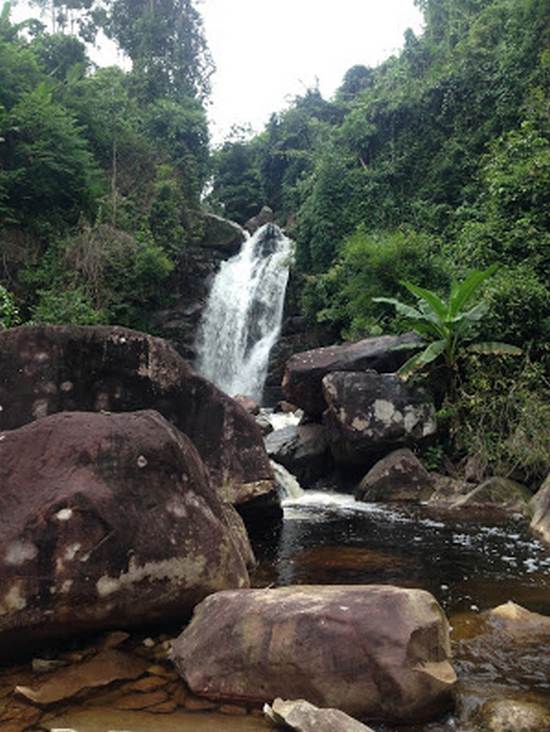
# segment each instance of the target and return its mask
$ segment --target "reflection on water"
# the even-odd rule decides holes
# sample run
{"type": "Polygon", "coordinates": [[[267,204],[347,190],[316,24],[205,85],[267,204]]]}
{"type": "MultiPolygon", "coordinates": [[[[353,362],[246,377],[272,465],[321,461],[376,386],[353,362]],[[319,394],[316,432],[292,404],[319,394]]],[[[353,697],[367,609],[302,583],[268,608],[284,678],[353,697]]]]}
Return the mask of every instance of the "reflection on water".
{"type": "Polygon", "coordinates": [[[261,563],[255,584],[349,584],[380,583],[423,588],[433,593],[448,613],[466,610],[481,610],[513,600],[533,611],[550,614],[550,557],[541,544],[530,536],[522,524],[507,526],[486,526],[453,520],[444,522],[425,515],[424,508],[354,502],[353,497],[336,493],[308,491],[301,499],[284,503],[285,520],[276,544],[269,538],[257,553],[261,563]]]}

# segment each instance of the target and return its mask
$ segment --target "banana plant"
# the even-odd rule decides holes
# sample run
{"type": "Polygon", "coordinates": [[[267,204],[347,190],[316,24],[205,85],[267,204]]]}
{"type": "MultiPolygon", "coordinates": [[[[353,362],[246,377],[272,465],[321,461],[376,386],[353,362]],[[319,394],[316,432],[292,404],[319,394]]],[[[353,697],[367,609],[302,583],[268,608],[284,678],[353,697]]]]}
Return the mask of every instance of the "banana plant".
{"type": "Polygon", "coordinates": [[[412,321],[412,328],[429,342],[425,349],[408,360],[397,372],[402,379],[407,380],[412,374],[438,359],[443,359],[451,370],[456,370],[457,361],[464,352],[498,355],[521,355],[521,349],[508,344],[497,342],[473,342],[477,325],[488,312],[488,304],[483,301],[474,302],[482,285],[496,270],[496,264],[483,271],[474,271],[461,283],[453,282],[448,300],[444,301],[433,291],[419,287],[407,281],[400,282],[418,299],[415,306],[408,305],[396,299],[380,297],[372,300],[393,305],[397,313],[412,321]]]}

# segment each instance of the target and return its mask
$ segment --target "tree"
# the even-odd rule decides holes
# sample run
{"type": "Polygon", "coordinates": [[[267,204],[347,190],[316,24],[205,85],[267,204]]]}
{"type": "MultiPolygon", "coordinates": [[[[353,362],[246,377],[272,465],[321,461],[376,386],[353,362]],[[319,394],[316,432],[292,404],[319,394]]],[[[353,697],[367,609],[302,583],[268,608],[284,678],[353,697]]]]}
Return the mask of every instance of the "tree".
{"type": "Polygon", "coordinates": [[[106,31],[130,57],[141,98],[149,100],[164,96],[179,99],[186,96],[204,101],[210,93],[210,78],[215,70],[204,34],[202,18],[195,5],[195,0],[112,0],[103,21],[106,31]]]}

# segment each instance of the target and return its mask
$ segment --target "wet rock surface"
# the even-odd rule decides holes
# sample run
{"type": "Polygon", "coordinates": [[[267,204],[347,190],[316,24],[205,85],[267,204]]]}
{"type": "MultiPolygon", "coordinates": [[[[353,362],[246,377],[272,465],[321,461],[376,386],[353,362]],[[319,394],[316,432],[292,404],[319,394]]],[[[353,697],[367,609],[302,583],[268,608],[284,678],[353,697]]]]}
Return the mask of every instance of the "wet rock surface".
{"type": "Polygon", "coordinates": [[[215,593],[199,605],[191,623],[173,645],[172,659],[192,690],[201,696],[232,702],[268,702],[275,697],[297,696],[321,707],[335,707],[358,718],[405,722],[432,718],[449,708],[456,678],[449,660],[450,651],[447,621],[439,605],[429,593],[386,586],[302,586],[275,589],[215,593]]]}
{"type": "Polygon", "coordinates": [[[69,651],[59,648],[56,653],[59,658],[73,657],[67,668],[35,676],[29,662],[10,669],[0,669],[0,729],[4,732],[33,732],[40,730],[75,730],[79,732],[105,732],[109,730],[127,730],[131,732],[194,732],[220,730],[231,732],[267,730],[270,726],[262,720],[260,708],[217,704],[194,696],[166,659],[172,640],[167,635],[144,639],[142,635],[128,636],[120,650],[101,650],[109,637],[94,639],[91,645],[76,647],[69,651]],[[32,688],[38,699],[32,701],[21,694],[17,687],[32,688]]]}
{"type": "Polygon", "coordinates": [[[184,617],[205,595],[223,588],[247,586],[250,549],[236,514],[231,522],[227,515],[235,510],[222,504],[212,488],[205,467],[190,440],[154,411],[121,414],[63,413],[38,420],[22,428],[0,434],[0,647],[26,646],[43,638],[64,636],[116,624],[124,626],[184,617]]]}
{"type": "Polygon", "coordinates": [[[406,502],[421,502],[427,500],[432,494],[434,490],[434,482],[431,476],[411,450],[404,448],[391,453],[376,464],[367,474],[356,489],[355,495],[357,500],[365,501],[406,502]]]}
{"type": "Polygon", "coordinates": [[[266,438],[265,444],[269,456],[276,462],[282,465],[294,475],[303,487],[310,487],[317,480],[330,472],[332,462],[328,447],[328,437],[326,429],[323,425],[315,424],[289,426],[270,433],[266,438]]]}
{"type": "Polygon", "coordinates": [[[372,370],[382,373],[393,373],[420,347],[422,341],[415,335],[409,333],[402,336],[385,336],[370,338],[354,343],[348,343],[338,346],[329,346],[295,354],[288,360],[283,380],[283,389],[285,396],[291,403],[295,404],[311,415],[321,415],[327,406],[323,393],[322,381],[327,374],[338,371],[359,371],[372,370]]]}
{"type": "Polygon", "coordinates": [[[264,713],[276,726],[289,728],[298,732],[374,732],[370,728],[337,709],[319,709],[305,700],[287,701],[276,699],[271,706],[267,704],[264,708],[264,713]]]}
{"type": "Polygon", "coordinates": [[[24,326],[0,333],[0,430],[11,430],[41,417],[63,411],[96,411],[129,412],[141,409],[155,409],[191,439],[209,470],[213,484],[221,497],[229,503],[238,504],[275,492],[272,473],[260,430],[253,419],[241,407],[206,380],[196,374],[166,341],[134,331],[116,327],[24,326]]]}
{"type": "Polygon", "coordinates": [[[481,729],[487,732],[541,732],[545,730],[550,730],[550,707],[531,702],[505,699],[487,702],[482,708],[479,717],[479,724],[481,729]]]}
{"type": "Polygon", "coordinates": [[[470,484],[463,481],[435,474],[431,474],[435,489],[427,501],[428,505],[434,509],[434,514],[446,520],[452,520],[458,518],[469,521],[481,521],[504,524],[512,522],[528,522],[532,513],[531,494],[526,488],[511,480],[500,477],[493,477],[486,480],[474,487],[470,484]]]}
{"type": "Polygon", "coordinates": [[[550,546],[550,474],[539,490],[532,499],[530,506],[533,513],[531,524],[531,529],[536,536],[543,540],[546,544],[550,546]]]}
{"type": "Polygon", "coordinates": [[[435,407],[430,396],[425,390],[406,384],[393,374],[379,374],[373,371],[361,372],[336,372],[323,377],[323,389],[328,408],[324,415],[324,420],[327,427],[331,451],[336,461],[346,465],[364,466],[396,447],[423,442],[436,432],[435,407]]]}

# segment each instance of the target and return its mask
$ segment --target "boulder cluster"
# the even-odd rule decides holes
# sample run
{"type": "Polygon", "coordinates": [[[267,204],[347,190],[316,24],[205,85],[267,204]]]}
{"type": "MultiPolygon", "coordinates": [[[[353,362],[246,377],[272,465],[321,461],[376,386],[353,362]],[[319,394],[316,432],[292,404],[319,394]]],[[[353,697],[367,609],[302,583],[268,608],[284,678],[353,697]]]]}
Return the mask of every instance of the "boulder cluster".
{"type": "Polygon", "coordinates": [[[22,327],[0,333],[0,646],[14,648],[96,629],[185,619],[201,599],[218,590],[249,586],[248,569],[254,561],[245,527],[236,507],[246,516],[251,506],[262,505],[265,512],[279,511],[273,474],[259,428],[243,408],[201,377],[163,340],[121,328],[22,327]]]}
{"type": "Polygon", "coordinates": [[[440,385],[434,384],[433,391],[402,381],[395,372],[423,343],[414,333],[401,336],[385,336],[365,339],[359,342],[321,348],[295,354],[287,362],[283,382],[284,397],[304,413],[299,424],[271,432],[266,438],[266,447],[270,457],[296,475],[303,487],[313,487],[321,477],[332,471],[344,479],[345,486],[354,485],[356,500],[368,502],[394,502],[423,504],[432,512],[453,517],[494,522],[515,520],[531,522],[531,529],[538,538],[550,544],[550,484],[548,479],[536,495],[509,478],[494,476],[482,476],[470,460],[461,479],[441,475],[427,470],[416,454],[432,444],[437,431],[436,407],[440,385]]]}

